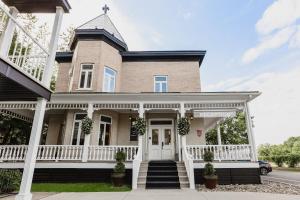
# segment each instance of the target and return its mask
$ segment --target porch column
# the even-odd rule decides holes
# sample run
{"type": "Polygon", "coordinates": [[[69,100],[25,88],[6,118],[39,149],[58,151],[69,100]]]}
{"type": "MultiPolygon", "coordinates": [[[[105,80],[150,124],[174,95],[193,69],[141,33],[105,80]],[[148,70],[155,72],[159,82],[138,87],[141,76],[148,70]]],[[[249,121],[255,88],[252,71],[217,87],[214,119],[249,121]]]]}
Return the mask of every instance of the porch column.
{"type": "MultiPolygon", "coordinates": [[[[139,152],[140,150],[143,158],[144,156],[144,151],[143,149],[144,145],[143,147],[144,136],[139,135],[138,138],[138,142],[139,152]]],[[[139,103],[139,108],[138,112],[139,114],[139,118],[144,118],[144,112],[145,114],[144,105],[143,103],[139,103]]]]}
{"type": "MultiPolygon", "coordinates": [[[[30,139],[27,152],[23,171],[22,180],[19,192],[15,199],[18,200],[32,200],[31,188],[33,176],[36,160],[41,134],[45,112],[47,100],[39,97],[36,105],[34,118],[31,131],[30,139]]],[[[53,31],[51,37],[51,43],[49,52],[49,56],[47,60],[46,70],[48,70],[47,73],[44,72],[43,82],[46,87],[49,87],[52,74],[50,74],[53,70],[55,55],[56,55],[57,43],[61,26],[62,19],[64,11],[61,7],[57,7],[56,12],[55,20],[53,26],[53,31]]]]}
{"type": "MultiPolygon", "coordinates": [[[[186,136],[177,135],[180,137],[178,137],[179,141],[178,140],[179,156],[179,161],[182,161],[182,147],[184,147],[185,149],[186,145],[186,136]]],[[[185,117],[185,111],[186,113],[184,106],[184,102],[181,102],[180,105],[180,116],[181,118],[185,117]]]]}
{"type": "Polygon", "coordinates": [[[220,122],[217,122],[217,137],[218,145],[222,145],[221,138],[220,126],[220,122]]]}
{"type": "Polygon", "coordinates": [[[255,141],[253,131],[251,117],[250,113],[249,108],[248,102],[247,101],[244,105],[245,114],[247,130],[247,134],[249,142],[249,145],[251,145],[251,150],[252,154],[251,161],[256,161],[258,160],[257,155],[255,141]]]}
{"type": "MultiPolygon", "coordinates": [[[[88,160],[88,148],[90,144],[90,138],[92,133],[88,134],[85,135],[83,150],[82,161],[83,162],[87,162],[88,160]]],[[[94,111],[93,104],[91,103],[88,104],[87,117],[91,119],[93,118],[93,113],[94,111]]]]}
{"type": "MultiPolygon", "coordinates": [[[[13,34],[16,26],[15,22],[11,19],[13,18],[9,18],[7,25],[3,33],[2,34],[0,45],[0,53],[2,57],[6,58],[8,55],[11,44],[13,38],[13,34]]],[[[12,17],[16,19],[17,16],[19,12],[16,7],[10,7],[10,13],[12,17]]]]}

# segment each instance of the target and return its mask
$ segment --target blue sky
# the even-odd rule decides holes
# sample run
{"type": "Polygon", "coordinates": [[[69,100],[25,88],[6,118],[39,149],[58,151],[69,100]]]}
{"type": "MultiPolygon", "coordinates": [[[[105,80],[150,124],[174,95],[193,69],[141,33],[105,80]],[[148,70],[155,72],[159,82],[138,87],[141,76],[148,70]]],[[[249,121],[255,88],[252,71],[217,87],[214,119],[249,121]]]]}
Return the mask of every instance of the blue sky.
{"type": "Polygon", "coordinates": [[[201,68],[202,91],[257,90],[262,92],[261,96],[251,103],[251,111],[255,118],[255,132],[257,144],[268,143],[281,143],[290,136],[300,136],[300,130],[299,115],[300,111],[300,90],[298,86],[300,81],[300,0],[184,0],[153,0],[149,1],[133,0],[92,0],[87,1],[69,0],[72,7],[71,13],[65,16],[63,24],[63,30],[72,25],[76,27],[103,13],[102,6],[107,3],[110,8],[109,15],[124,38],[130,50],[208,50],[201,68]]]}

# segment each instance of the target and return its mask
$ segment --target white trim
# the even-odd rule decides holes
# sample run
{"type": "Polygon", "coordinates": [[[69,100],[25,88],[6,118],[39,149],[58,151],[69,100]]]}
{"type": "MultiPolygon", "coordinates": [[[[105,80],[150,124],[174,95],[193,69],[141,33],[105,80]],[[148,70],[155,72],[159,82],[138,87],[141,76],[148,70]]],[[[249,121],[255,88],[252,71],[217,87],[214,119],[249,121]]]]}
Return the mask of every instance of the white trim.
{"type": "Polygon", "coordinates": [[[153,91],[156,93],[165,93],[168,92],[168,75],[154,75],[153,78],[154,82],[153,80],[154,87],[153,91]],[[166,79],[166,81],[158,81],[158,82],[163,83],[165,82],[166,84],[166,91],[164,92],[162,90],[162,84],[160,84],[160,90],[162,91],[157,92],[156,89],[155,84],[156,86],[156,79],[155,81],[156,77],[165,77],[166,79]]]}
{"type": "MultiPolygon", "coordinates": [[[[66,162],[51,162],[53,163],[47,162],[37,162],[35,168],[105,168],[110,169],[115,167],[115,162],[98,162],[84,163],[80,163],[72,162],[74,163],[66,162]]],[[[11,163],[13,162],[7,163],[0,163],[0,168],[2,168],[19,169],[24,167],[24,163],[23,162],[19,162],[11,163]]],[[[125,162],[124,164],[127,169],[131,169],[132,167],[132,162],[125,162]]]]}
{"type": "Polygon", "coordinates": [[[114,92],[115,92],[116,88],[117,73],[118,72],[114,69],[110,67],[106,66],[105,65],[103,72],[103,76],[102,91],[105,92],[109,92],[107,93],[114,92]],[[105,89],[105,77],[106,75],[105,70],[107,69],[111,70],[115,73],[114,80],[114,86],[113,91],[105,91],[106,87],[105,89]]]}
{"type": "MultiPolygon", "coordinates": [[[[246,162],[240,161],[242,162],[213,162],[214,168],[259,168],[259,166],[258,162],[246,162]]],[[[204,162],[199,163],[195,162],[194,163],[194,168],[204,168],[205,164],[204,162]]]]}
{"type": "Polygon", "coordinates": [[[78,85],[76,90],[92,90],[93,84],[93,77],[94,65],[96,64],[92,63],[81,63],[80,66],[80,71],[78,85]],[[87,72],[86,73],[85,75],[84,86],[83,88],[80,87],[81,81],[81,75],[83,71],[87,72]],[[88,74],[90,72],[92,72],[91,81],[90,87],[85,87],[87,86],[88,74]],[[91,65],[92,67],[92,69],[91,70],[83,70],[83,65],[91,65]]]}
{"type": "MultiPolygon", "coordinates": [[[[74,130],[75,126],[76,116],[78,114],[86,114],[87,116],[87,113],[81,112],[77,112],[75,113],[74,114],[73,120],[72,133],[71,138],[70,145],[74,145],[71,143],[73,142],[74,130]]],[[[79,143],[80,143],[81,129],[80,128],[82,127],[79,127],[79,131],[77,135],[77,141],[79,139],[79,143]],[[79,138],[78,137],[79,134],[79,138]]],[[[83,145],[84,144],[81,145],[82,147],[83,145]]],[[[79,145],[81,144],[77,144],[79,145]]]]}

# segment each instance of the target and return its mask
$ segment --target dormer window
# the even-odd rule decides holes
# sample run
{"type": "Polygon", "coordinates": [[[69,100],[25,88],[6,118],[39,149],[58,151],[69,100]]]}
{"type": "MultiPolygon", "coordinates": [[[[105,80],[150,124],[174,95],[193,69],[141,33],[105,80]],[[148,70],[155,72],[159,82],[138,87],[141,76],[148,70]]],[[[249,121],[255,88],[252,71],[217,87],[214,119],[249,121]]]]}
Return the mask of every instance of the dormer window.
{"type": "Polygon", "coordinates": [[[79,89],[91,89],[92,81],[93,65],[94,64],[82,64],[81,67],[80,80],[79,85],[79,89]]]}
{"type": "Polygon", "coordinates": [[[116,78],[116,71],[108,67],[105,67],[104,70],[103,87],[103,92],[115,92],[116,78]]]}
{"type": "Polygon", "coordinates": [[[158,76],[154,76],[154,92],[168,92],[168,80],[167,78],[169,77],[165,76],[159,75],[158,76]]]}

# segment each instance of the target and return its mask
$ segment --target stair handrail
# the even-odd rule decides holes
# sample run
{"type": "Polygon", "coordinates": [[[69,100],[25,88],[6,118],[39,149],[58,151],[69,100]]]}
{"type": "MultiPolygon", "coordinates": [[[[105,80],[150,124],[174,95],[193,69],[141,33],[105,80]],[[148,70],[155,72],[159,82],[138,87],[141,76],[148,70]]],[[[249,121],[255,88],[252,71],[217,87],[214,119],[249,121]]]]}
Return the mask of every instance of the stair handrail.
{"type": "Polygon", "coordinates": [[[182,139],[182,158],[183,162],[184,162],[188,177],[189,181],[190,189],[195,189],[194,172],[194,165],[192,157],[193,156],[189,154],[187,150],[186,141],[186,136],[183,136],[182,139]]]}
{"type": "Polygon", "coordinates": [[[140,136],[138,137],[139,143],[138,141],[139,146],[138,144],[138,148],[137,152],[138,151],[133,161],[132,166],[132,187],[133,189],[137,189],[138,178],[140,167],[142,160],[142,136],[140,136]]]}

